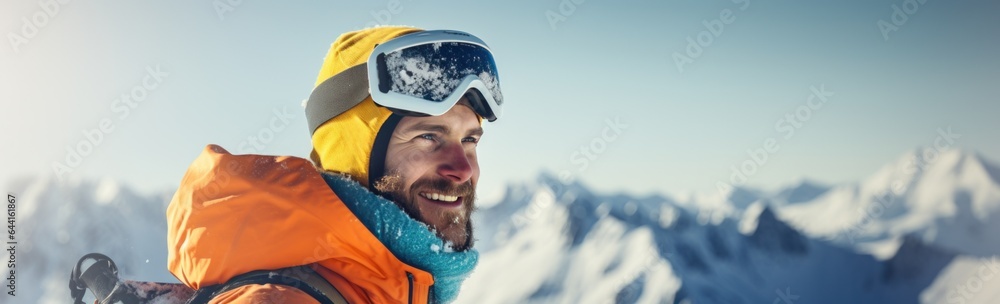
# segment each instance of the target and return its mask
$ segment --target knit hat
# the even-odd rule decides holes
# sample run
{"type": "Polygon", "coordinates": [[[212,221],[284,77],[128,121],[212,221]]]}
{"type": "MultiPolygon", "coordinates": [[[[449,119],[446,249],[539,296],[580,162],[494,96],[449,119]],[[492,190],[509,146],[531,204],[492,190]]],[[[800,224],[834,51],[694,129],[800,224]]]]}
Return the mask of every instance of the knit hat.
{"type": "MultiPolygon", "coordinates": [[[[312,135],[313,150],[310,156],[314,163],[323,170],[347,174],[353,179],[370,188],[372,183],[384,174],[385,155],[390,137],[401,117],[388,109],[378,105],[368,96],[364,101],[320,125],[312,135]]],[[[326,80],[349,68],[366,62],[376,45],[400,36],[423,30],[409,27],[375,27],[343,34],[333,43],[325,58],[314,86],[318,86],[326,80]]]]}

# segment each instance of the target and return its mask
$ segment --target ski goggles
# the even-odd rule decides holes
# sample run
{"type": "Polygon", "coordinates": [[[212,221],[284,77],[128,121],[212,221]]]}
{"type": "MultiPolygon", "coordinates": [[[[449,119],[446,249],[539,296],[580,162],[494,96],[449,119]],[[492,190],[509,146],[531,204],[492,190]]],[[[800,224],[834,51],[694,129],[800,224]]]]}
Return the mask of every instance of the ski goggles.
{"type": "Polygon", "coordinates": [[[474,111],[488,121],[495,121],[501,114],[503,101],[496,64],[489,48],[482,40],[468,33],[448,30],[436,30],[412,33],[398,37],[376,46],[366,62],[352,67],[324,81],[314,89],[306,104],[306,112],[311,132],[328,120],[348,110],[370,96],[375,103],[401,115],[416,116],[435,116],[443,114],[465,97],[474,111]]]}

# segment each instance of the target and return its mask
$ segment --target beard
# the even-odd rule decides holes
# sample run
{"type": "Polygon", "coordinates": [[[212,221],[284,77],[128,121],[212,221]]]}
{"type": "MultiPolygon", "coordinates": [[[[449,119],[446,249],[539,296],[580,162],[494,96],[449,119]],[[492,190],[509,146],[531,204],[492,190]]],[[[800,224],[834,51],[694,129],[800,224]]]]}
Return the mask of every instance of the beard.
{"type": "Polygon", "coordinates": [[[385,197],[397,205],[412,218],[426,224],[438,237],[447,242],[454,251],[464,251],[470,249],[474,242],[471,215],[475,208],[475,187],[471,180],[461,184],[457,184],[441,178],[422,178],[415,181],[408,189],[404,189],[404,177],[397,173],[393,173],[384,176],[376,182],[374,188],[380,192],[385,197]],[[418,199],[420,192],[432,192],[460,196],[462,200],[462,204],[457,210],[432,214],[423,214],[418,199]]]}

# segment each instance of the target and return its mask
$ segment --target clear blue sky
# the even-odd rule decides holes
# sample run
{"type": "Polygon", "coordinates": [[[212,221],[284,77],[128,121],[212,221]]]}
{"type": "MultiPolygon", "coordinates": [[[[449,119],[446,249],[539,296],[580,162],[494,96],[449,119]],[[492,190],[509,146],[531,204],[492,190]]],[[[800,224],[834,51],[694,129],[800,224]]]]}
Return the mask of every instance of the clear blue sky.
{"type": "Polygon", "coordinates": [[[954,145],[1000,161],[998,85],[1000,81],[1000,21],[997,1],[925,1],[885,37],[877,26],[880,19],[892,24],[893,5],[902,6],[904,1],[751,1],[743,10],[743,1],[586,1],[571,8],[559,1],[438,1],[402,0],[396,11],[373,15],[394,1],[336,3],[332,1],[282,2],[243,0],[220,17],[212,1],[89,1],[62,3],[55,14],[46,14],[37,1],[6,2],[0,10],[0,31],[7,37],[0,46],[0,95],[3,117],[2,178],[53,173],[52,162],[65,161],[67,148],[87,139],[82,131],[98,128],[105,118],[115,127],[69,176],[76,178],[114,178],[146,191],[174,187],[205,144],[217,143],[236,153],[241,142],[269,128],[275,111],[288,111],[292,118],[259,153],[307,156],[310,144],[300,103],[309,94],[324,53],[338,34],[382,21],[431,29],[459,29],[479,35],[495,50],[507,102],[503,119],[489,126],[480,148],[481,188],[489,198],[506,182],[532,178],[542,170],[569,172],[600,190],[668,193],[714,190],[716,182],[729,180],[731,167],[751,158],[746,153],[774,137],[779,147],[747,181],[751,186],[776,187],[806,177],[830,184],[858,180],[911,149],[932,144],[940,127],[963,135],[954,145]],[[775,127],[778,120],[806,105],[813,86],[833,93],[789,138],[775,127]],[[116,98],[142,86],[148,67],[169,74],[125,115],[116,98]],[[628,126],[591,159],[575,153],[602,136],[608,119],[628,126]],[[707,42],[696,57],[686,53],[689,37],[696,41],[707,42]],[[718,36],[705,29],[728,10],[718,36]],[[692,58],[680,71],[675,62],[675,52],[692,58]],[[36,25],[37,33],[26,30],[23,16],[36,25]],[[26,39],[12,44],[12,34],[26,39]]]}

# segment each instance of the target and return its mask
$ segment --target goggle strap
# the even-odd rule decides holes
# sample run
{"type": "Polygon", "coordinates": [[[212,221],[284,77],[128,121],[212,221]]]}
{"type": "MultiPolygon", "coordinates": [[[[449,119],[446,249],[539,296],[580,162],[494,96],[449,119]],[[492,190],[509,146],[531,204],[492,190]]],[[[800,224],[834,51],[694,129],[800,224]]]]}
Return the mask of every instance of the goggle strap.
{"type": "Polygon", "coordinates": [[[318,127],[330,119],[345,112],[364,101],[369,95],[367,63],[362,63],[349,68],[325,80],[313,90],[305,106],[305,112],[310,134],[314,133],[318,127]]]}

